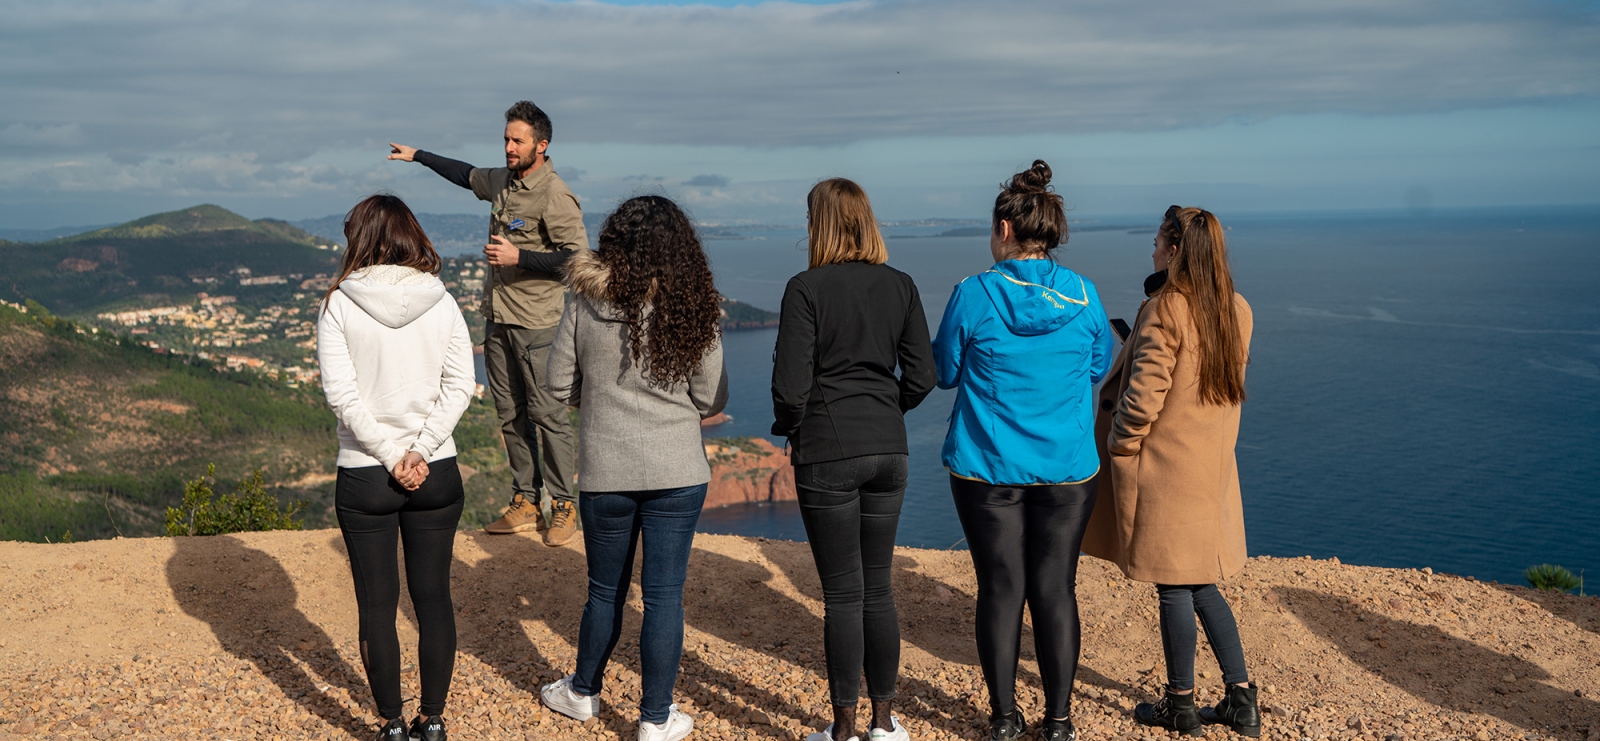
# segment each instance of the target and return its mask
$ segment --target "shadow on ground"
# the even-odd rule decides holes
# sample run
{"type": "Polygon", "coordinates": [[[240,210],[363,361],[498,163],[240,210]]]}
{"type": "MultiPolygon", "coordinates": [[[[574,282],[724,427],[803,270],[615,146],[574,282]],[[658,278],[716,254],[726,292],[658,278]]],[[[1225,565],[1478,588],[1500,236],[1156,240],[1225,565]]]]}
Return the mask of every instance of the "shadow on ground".
{"type": "Polygon", "coordinates": [[[1433,705],[1465,713],[1484,713],[1526,729],[1544,729],[1565,724],[1586,723],[1600,717],[1600,703],[1544,683],[1551,676],[1542,667],[1512,655],[1503,654],[1448,634],[1437,627],[1395,619],[1367,610],[1336,597],[1305,589],[1284,589],[1279,591],[1293,611],[1310,629],[1331,641],[1354,663],[1382,677],[1385,681],[1433,705]],[[1502,681],[1507,673],[1518,678],[1513,682],[1502,681]]]}
{"type": "MultiPolygon", "coordinates": [[[[183,612],[206,623],[225,651],[252,664],[291,698],[328,725],[360,737],[370,733],[369,725],[318,688],[323,684],[343,688],[364,707],[371,704],[363,673],[343,660],[330,637],[296,607],[298,593],[287,571],[269,554],[250,548],[233,537],[175,537],[175,551],[166,566],[168,584],[183,612]]],[[[335,535],[332,545],[342,553],[342,544],[335,535]]]]}

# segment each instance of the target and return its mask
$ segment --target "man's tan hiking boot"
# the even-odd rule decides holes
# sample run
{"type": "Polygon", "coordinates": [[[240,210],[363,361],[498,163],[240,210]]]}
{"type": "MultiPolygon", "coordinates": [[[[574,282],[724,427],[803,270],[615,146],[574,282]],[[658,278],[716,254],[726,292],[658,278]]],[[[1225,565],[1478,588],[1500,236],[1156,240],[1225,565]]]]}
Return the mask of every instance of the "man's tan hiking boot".
{"type": "Polygon", "coordinates": [[[558,500],[552,503],[552,513],[549,528],[543,532],[543,541],[545,545],[554,547],[566,545],[575,537],[578,531],[578,515],[575,507],[572,503],[558,500]]]}
{"type": "Polygon", "coordinates": [[[502,517],[485,527],[485,532],[492,534],[509,534],[539,529],[543,523],[542,514],[537,504],[527,500],[521,493],[513,495],[511,503],[502,517]]]}

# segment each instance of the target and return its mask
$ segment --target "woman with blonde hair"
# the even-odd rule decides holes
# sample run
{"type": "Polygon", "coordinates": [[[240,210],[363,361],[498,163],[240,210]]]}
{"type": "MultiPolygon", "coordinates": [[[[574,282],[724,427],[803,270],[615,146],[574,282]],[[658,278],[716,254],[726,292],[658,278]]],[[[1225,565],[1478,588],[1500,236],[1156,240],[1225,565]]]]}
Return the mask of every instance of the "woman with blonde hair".
{"type": "Polygon", "coordinates": [[[853,181],[839,178],[820,181],[807,196],[810,269],[790,279],[783,300],[773,369],[774,434],[789,440],[802,518],[824,591],[825,643],[833,724],[809,736],[809,741],[854,741],[861,678],[864,670],[873,712],[868,736],[873,740],[904,741],[909,737],[890,711],[898,676],[900,637],[891,581],[895,537],[908,474],[904,413],[917,406],[934,387],[935,377],[926,321],[917,287],[909,276],[886,265],[888,254],[866,193],[853,181]]]}
{"type": "Polygon", "coordinates": [[[397,196],[381,194],[364,199],[349,212],[343,225],[348,244],[340,272],[325,297],[317,328],[318,357],[324,393],[339,422],[335,510],[351,566],[358,610],[360,653],[380,715],[386,720],[378,741],[445,741],[442,715],[451,680],[456,642],[450,575],[454,540],[465,497],[452,432],[470,402],[475,385],[470,337],[461,311],[437,276],[442,262],[411,211],[397,196]],[[401,579],[396,553],[399,543],[404,546],[406,580],[417,623],[421,713],[408,728],[401,716],[400,648],[395,623],[401,579]]]}
{"type": "Polygon", "coordinates": [[[1225,724],[1240,735],[1259,736],[1260,726],[1255,684],[1250,683],[1235,618],[1215,583],[1240,572],[1246,560],[1244,524],[1235,453],[1252,325],[1251,308],[1233,288],[1222,223],[1209,210],[1172,206],[1166,213],[1154,241],[1154,273],[1144,282],[1148,300],[1141,305],[1133,332],[1102,388],[1096,430],[1106,471],[1083,551],[1116,563],[1128,578],[1157,585],[1167,682],[1163,698],[1134,708],[1137,722],[1199,736],[1204,724],[1225,724]],[[1197,641],[1195,616],[1199,617],[1223,673],[1224,697],[1215,708],[1195,708],[1193,670],[1197,641]]]}

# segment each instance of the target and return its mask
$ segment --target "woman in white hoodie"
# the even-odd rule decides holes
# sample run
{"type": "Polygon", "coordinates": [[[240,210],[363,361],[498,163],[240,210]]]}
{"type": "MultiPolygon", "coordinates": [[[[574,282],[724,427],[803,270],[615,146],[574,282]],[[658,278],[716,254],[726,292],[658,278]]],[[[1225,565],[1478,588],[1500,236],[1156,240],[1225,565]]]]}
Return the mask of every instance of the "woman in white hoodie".
{"type": "Polygon", "coordinates": [[[470,401],[475,381],[469,334],[459,308],[436,275],[442,262],[409,208],[396,196],[380,194],[364,199],[349,212],[343,225],[348,245],[338,277],[325,298],[318,324],[318,353],[324,392],[338,419],[339,450],[335,508],[350,560],[358,606],[360,651],[374,697],[385,723],[378,736],[379,741],[444,741],[443,709],[453,670],[456,640],[449,577],[454,538],[464,499],[452,431],[470,401]],[[419,628],[420,712],[409,729],[402,718],[399,645],[395,622],[400,590],[396,539],[403,541],[407,581],[419,628]]]}

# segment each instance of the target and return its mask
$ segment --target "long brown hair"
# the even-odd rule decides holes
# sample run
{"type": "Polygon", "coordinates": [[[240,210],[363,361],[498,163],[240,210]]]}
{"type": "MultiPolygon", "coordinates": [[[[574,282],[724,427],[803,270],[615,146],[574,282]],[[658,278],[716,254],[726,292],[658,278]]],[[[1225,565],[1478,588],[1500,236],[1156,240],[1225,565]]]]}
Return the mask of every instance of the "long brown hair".
{"type": "Polygon", "coordinates": [[[832,178],[817,183],[807,195],[809,251],[809,267],[814,268],[826,265],[857,261],[879,264],[887,263],[888,253],[866,193],[857,183],[843,178],[832,178]]]}
{"type": "MultiPolygon", "coordinates": [[[[1213,213],[1199,208],[1173,206],[1163,221],[1159,231],[1166,243],[1177,248],[1168,267],[1168,280],[1156,296],[1169,292],[1177,293],[1186,299],[1192,316],[1200,364],[1198,376],[1202,402],[1221,406],[1239,404],[1245,400],[1244,367],[1248,360],[1235,310],[1233,281],[1229,267],[1223,226],[1213,213]]],[[[1166,306],[1163,300],[1158,305],[1158,311],[1166,306]]]]}
{"type": "Polygon", "coordinates": [[[1010,221],[1015,239],[1021,246],[1048,254],[1050,250],[1067,241],[1068,229],[1062,197],[1051,188],[1052,171],[1045,161],[1036,159],[1030,168],[1014,175],[1009,182],[1001,184],[1001,193],[997,195],[992,215],[992,232],[999,234],[1001,221],[1010,221]]]}
{"type": "Polygon", "coordinates": [[[379,193],[362,200],[347,213],[343,226],[347,246],[340,270],[323,299],[324,309],[343,280],[353,273],[371,266],[388,264],[399,265],[435,274],[441,270],[442,261],[412,212],[400,198],[391,194],[379,193]]]}
{"type": "Polygon", "coordinates": [[[597,256],[609,270],[607,296],[627,324],[631,357],[644,365],[644,374],[652,383],[664,386],[685,382],[699,371],[704,355],[720,337],[721,303],[703,247],[689,218],[674,202],[662,196],[641,196],[624,202],[606,219],[599,234],[597,256]]]}

